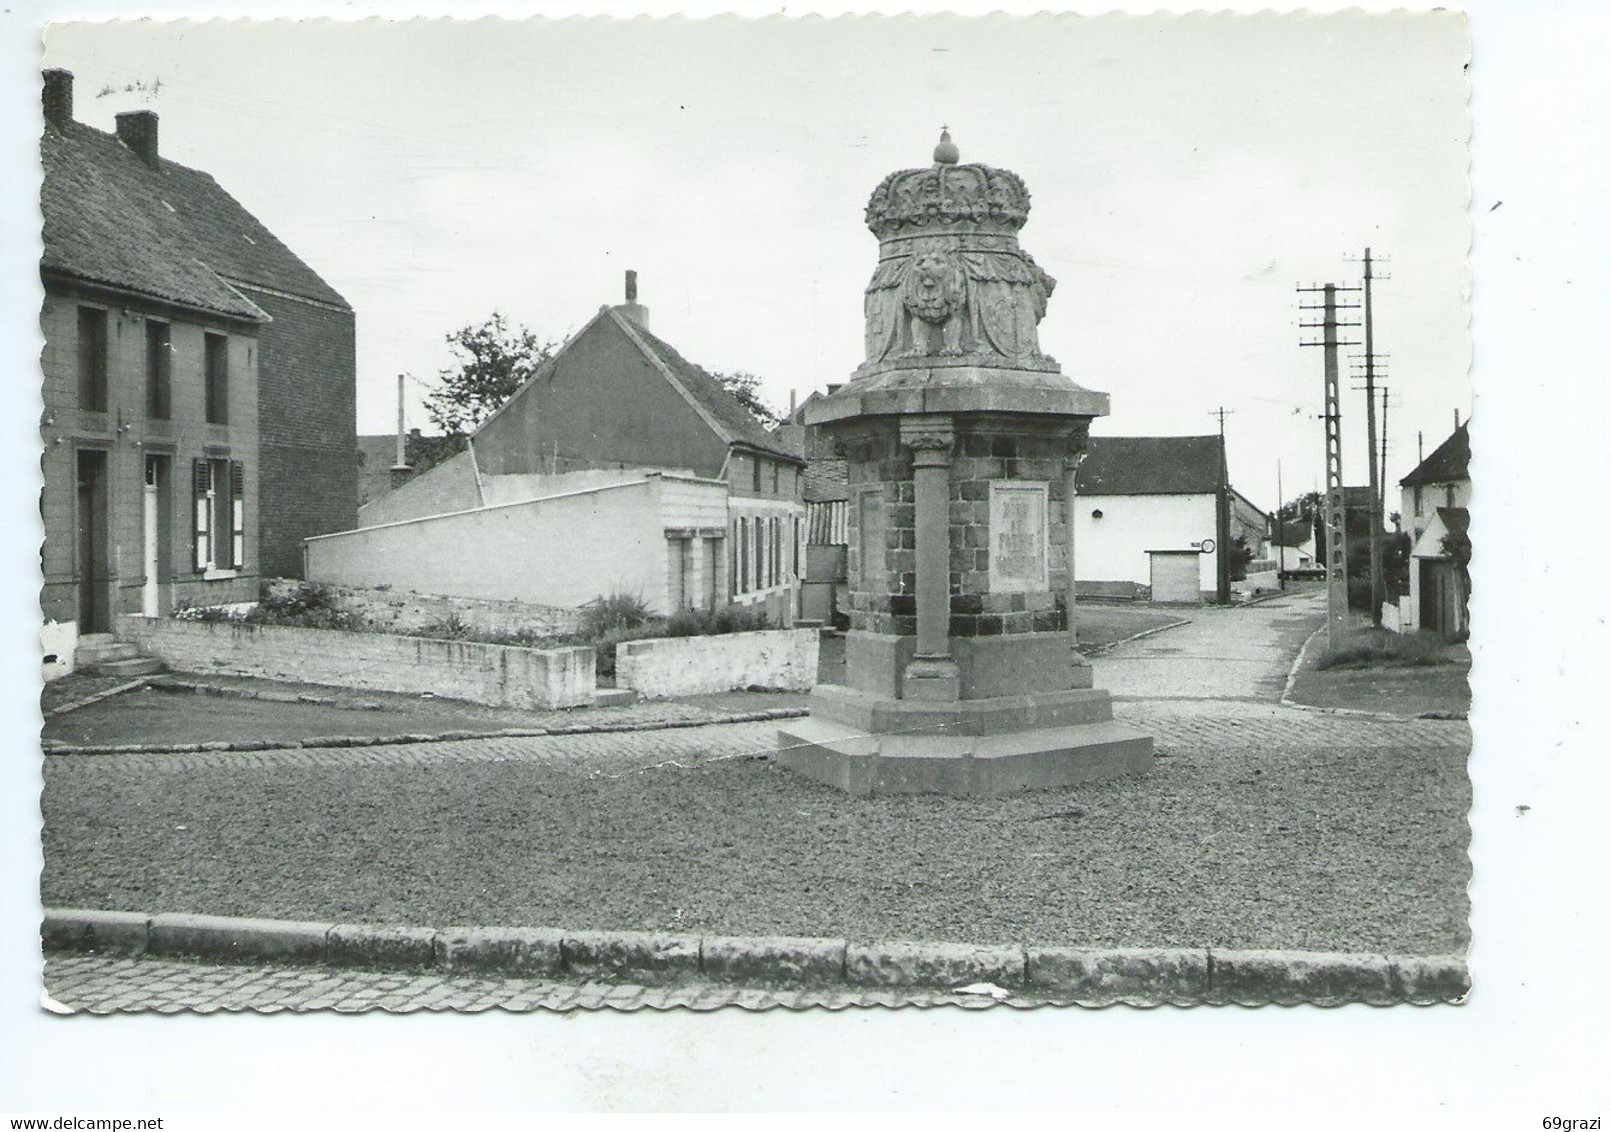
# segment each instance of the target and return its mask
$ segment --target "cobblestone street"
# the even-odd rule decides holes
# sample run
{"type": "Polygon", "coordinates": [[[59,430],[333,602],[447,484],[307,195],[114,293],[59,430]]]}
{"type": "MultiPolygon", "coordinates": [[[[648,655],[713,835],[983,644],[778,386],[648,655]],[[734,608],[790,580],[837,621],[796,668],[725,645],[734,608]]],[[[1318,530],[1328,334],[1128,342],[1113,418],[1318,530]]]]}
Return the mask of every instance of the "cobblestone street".
{"type": "MultiPolygon", "coordinates": [[[[288,966],[223,965],[184,961],[55,955],[48,958],[45,980],[52,998],[64,1008],[98,1014],[128,1011],[178,1012],[255,1011],[270,1013],[322,1010],[453,1011],[623,1010],[688,1008],[702,1011],[731,1006],[748,1010],[912,1006],[955,1006],[974,1009],[997,1004],[989,994],[960,994],[929,990],[736,988],[702,984],[671,987],[649,987],[598,982],[565,983],[523,978],[497,978],[288,966]]],[[[1002,1002],[1017,1006],[1043,1005],[1047,999],[1016,993],[1002,1002]]]]}

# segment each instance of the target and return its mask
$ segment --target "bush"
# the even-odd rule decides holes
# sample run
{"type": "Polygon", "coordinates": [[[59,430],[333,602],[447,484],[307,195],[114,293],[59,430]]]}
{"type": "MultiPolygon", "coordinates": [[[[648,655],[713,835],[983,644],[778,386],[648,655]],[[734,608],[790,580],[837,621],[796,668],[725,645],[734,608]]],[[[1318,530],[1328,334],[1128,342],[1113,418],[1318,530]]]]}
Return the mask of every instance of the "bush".
{"type": "Polygon", "coordinates": [[[365,626],[363,617],[339,609],[329,588],[319,584],[303,582],[288,592],[273,593],[265,592],[258,604],[244,619],[247,623],[321,629],[362,630],[365,626]]]}
{"type": "Polygon", "coordinates": [[[1315,666],[1320,669],[1343,668],[1431,666],[1448,663],[1443,642],[1432,634],[1402,633],[1373,629],[1360,632],[1347,639],[1342,645],[1323,654],[1315,666]]]}
{"type": "Polygon", "coordinates": [[[194,606],[182,604],[175,609],[172,617],[176,620],[203,622],[233,622],[244,621],[247,615],[243,612],[219,606],[194,606]]]}
{"type": "Polygon", "coordinates": [[[769,626],[764,614],[739,607],[729,606],[714,610],[681,610],[665,621],[663,635],[667,637],[683,637],[721,634],[762,630],[769,626]]]}
{"type": "Polygon", "coordinates": [[[651,618],[647,603],[640,596],[617,591],[607,596],[601,596],[584,607],[582,619],[582,634],[587,637],[598,638],[620,630],[630,630],[642,625],[651,618]]]}

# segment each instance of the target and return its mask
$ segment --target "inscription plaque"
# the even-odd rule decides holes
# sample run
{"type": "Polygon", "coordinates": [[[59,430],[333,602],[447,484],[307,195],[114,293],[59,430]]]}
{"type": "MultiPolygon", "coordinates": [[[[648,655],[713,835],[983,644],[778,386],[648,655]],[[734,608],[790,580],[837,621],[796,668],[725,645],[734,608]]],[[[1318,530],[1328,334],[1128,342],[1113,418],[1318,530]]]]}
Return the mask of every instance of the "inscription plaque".
{"type": "Polygon", "coordinates": [[[990,487],[990,552],[989,589],[993,592],[1042,592],[1049,588],[1047,543],[1048,484],[1044,483],[1010,482],[991,482],[990,487]]]}

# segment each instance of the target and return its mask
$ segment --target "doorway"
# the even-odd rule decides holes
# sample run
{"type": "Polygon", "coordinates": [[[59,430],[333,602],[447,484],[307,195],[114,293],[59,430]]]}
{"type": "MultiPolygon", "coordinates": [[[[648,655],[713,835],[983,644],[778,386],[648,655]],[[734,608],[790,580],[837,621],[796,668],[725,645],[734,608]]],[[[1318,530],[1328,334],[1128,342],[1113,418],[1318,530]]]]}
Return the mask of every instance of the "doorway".
{"type": "Polygon", "coordinates": [[[1171,604],[1200,604],[1203,598],[1199,580],[1201,555],[1195,550],[1183,551],[1150,551],[1151,602],[1171,604]]]}
{"type": "Polygon", "coordinates": [[[111,631],[111,592],[112,578],[109,527],[108,453],[103,450],[82,449],[77,452],[77,490],[76,529],[79,606],[79,630],[81,634],[104,633],[111,631]]]}
{"type": "Polygon", "coordinates": [[[147,455],[144,462],[143,517],[143,555],[144,581],[142,589],[142,615],[149,618],[161,617],[166,603],[164,591],[168,572],[165,567],[168,556],[169,541],[166,500],[169,489],[169,459],[163,456],[147,455]]]}

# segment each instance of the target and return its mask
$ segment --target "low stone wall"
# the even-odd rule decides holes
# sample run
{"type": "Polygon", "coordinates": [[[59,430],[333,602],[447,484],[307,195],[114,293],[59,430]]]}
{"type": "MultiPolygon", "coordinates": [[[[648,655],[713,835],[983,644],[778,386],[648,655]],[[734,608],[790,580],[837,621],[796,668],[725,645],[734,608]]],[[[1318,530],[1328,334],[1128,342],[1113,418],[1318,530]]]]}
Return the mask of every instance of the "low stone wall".
{"type": "Polygon", "coordinates": [[[589,646],[543,650],[392,635],[232,623],[120,617],[116,635],[176,669],[400,693],[425,693],[497,707],[546,710],[591,704],[595,690],[595,652],[589,646]]]}
{"type": "MultiPolygon", "coordinates": [[[[386,587],[361,587],[319,583],[330,593],[339,610],[362,617],[382,630],[398,632],[414,631],[455,618],[478,630],[501,633],[528,630],[544,636],[561,636],[581,631],[582,610],[507,600],[493,600],[418,593],[386,587]]],[[[287,579],[272,579],[264,581],[265,594],[293,593],[302,583],[287,579]]]]}
{"type": "Polygon", "coordinates": [[[819,635],[816,629],[798,629],[631,641],[617,645],[617,684],[649,698],[715,693],[754,686],[772,689],[807,690],[814,686],[817,676],[819,635]]]}
{"type": "Polygon", "coordinates": [[[1233,588],[1244,595],[1251,597],[1279,591],[1281,587],[1278,573],[1272,569],[1267,571],[1249,572],[1243,580],[1233,583],[1233,588]]]}

